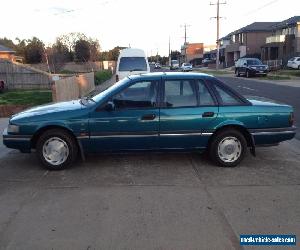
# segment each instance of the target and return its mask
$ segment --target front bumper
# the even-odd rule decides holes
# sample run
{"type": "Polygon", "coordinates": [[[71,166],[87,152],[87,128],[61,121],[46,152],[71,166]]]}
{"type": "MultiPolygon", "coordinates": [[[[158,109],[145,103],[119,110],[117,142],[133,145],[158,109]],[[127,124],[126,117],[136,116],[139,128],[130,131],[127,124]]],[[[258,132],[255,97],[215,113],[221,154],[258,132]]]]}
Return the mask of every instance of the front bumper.
{"type": "Polygon", "coordinates": [[[290,127],[284,128],[279,128],[259,129],[250,129],[249,132],[250,132],[254,139],[255,145],[260,145],[277,144],[284,141],[293,139],[295,137],[297,128],[294,126],[290,127]]]}
{"type": "Polygon", "coordinates": [[[29,135],[19,135],[9,134],[7,133],[7,129],[5,129],[3,133],[3,143],[6,147],[19,150],[22,152],[30,152],[31,150],[31,136],[29,135]]]}
{"type": "Polygon", "coordinates": [[[252,69],[250,71],[251,74],[256,75],[267,75],[268,74],[268,70],[264,69],[266,70],[262,70],[252,69]]]}

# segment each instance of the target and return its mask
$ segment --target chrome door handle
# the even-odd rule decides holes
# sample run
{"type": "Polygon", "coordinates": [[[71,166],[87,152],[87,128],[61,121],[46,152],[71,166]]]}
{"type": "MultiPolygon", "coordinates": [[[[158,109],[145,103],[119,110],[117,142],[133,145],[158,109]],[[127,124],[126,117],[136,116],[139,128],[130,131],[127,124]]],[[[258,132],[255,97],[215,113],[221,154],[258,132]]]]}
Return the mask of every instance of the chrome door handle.
{"type": "Polygon", "coordinates": [[[202,115],[202,117],[213,117],[214,116],[214,112],[204,112],[202,115]]]}
{"type": "Polygon", "coordinates": [[[153,120],[157,117],[156,116],[155,114],[147,114],[143,116],[142,116],[141,120],[153,120]]]}

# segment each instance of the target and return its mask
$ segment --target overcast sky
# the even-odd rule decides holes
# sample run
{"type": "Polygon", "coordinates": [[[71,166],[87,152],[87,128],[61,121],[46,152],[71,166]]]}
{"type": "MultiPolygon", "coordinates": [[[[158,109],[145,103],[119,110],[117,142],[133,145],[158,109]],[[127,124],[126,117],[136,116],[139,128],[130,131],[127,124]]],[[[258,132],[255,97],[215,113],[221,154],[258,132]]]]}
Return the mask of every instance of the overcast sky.
{"type": "MultiPolygon", "coordinates": [[[[180,45],[184,42],[184,23],[190,25],[187,30],[188,42],[202,42],[206,44],[214,44],[216,40],[216,20],[209,18],[216,15],[216,6],[210,6],[210,0],[83,0],[28,0],[24,1],[10,0],[1,2],[1,20],[0,37],[17,38],[28,38],[35,36],[43,40],[46,44],[53,43],[58,35],[73,32],[81,32],[99,40],[102,50],[108,50],[118,45],[135,47],[144,49],[148,55],[155,55],[157,51],[162,55],[168,55],[168,40],[171,36],[171,50],[180,49],[180,45]]],[[[221,19],[220,35],[223,36],[234,30],[256,21],[280,21],[296,15],[300,15],[300,0],[227,0],[227,4],[220,6],[220,15],[226,18],[221,19]]]]}

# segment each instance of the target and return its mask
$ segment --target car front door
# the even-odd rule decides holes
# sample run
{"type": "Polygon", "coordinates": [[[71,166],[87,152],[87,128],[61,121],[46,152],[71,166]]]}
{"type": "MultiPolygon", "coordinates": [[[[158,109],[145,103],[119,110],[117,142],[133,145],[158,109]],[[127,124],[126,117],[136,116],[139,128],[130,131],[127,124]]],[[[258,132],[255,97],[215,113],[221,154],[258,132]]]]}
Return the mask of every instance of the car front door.
{"type": "Polygon", "coordinates": [[[160,122],[159,145],[161,149],[183,149],[202,148],[206,147],[209,138],[212,134],[210,128],[214,120],[218,115],[218,107],[214,98],[203,80],[199,79],[196,80],[192,79],[181,80],[169,79],[165,78],[163,82],[162,87],[162,106],[160,112],[160,122]]]}
{"type": "Polygon", "coordinates": [[[145,81],[132,82],[129,86],[111,97],[91,114],[90,121],[90,151],[94,152],[103,151],[134,150],[146,150],[158,148],[159,111],[158,104],[157,106],[158,81],[145,80],[145,81]]]}

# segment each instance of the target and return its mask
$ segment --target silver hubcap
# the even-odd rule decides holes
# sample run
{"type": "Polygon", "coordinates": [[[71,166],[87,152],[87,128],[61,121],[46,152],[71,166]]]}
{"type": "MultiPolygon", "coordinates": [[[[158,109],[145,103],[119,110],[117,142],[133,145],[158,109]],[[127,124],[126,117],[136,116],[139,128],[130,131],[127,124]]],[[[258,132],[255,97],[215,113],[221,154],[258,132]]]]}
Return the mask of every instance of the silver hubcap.
{"type": "Polygon", "coordinates": [[[44,143],[43,148],[43,156],[46,161],[52,165],[59,165],[65,162],[67,159],[69,155],[69,149],[67,143],[63,140],[57,137],[53,137],[51,138],[50,138],[44,143]]]}
{"type": "Polygon", "coordinates": [[[218,149],[218,155],[223,162],[233,162],[237,160],[240,156],[242,151],[242,147],[240,141],[235,137],[225,137],[219,142],[218,149]]]}

